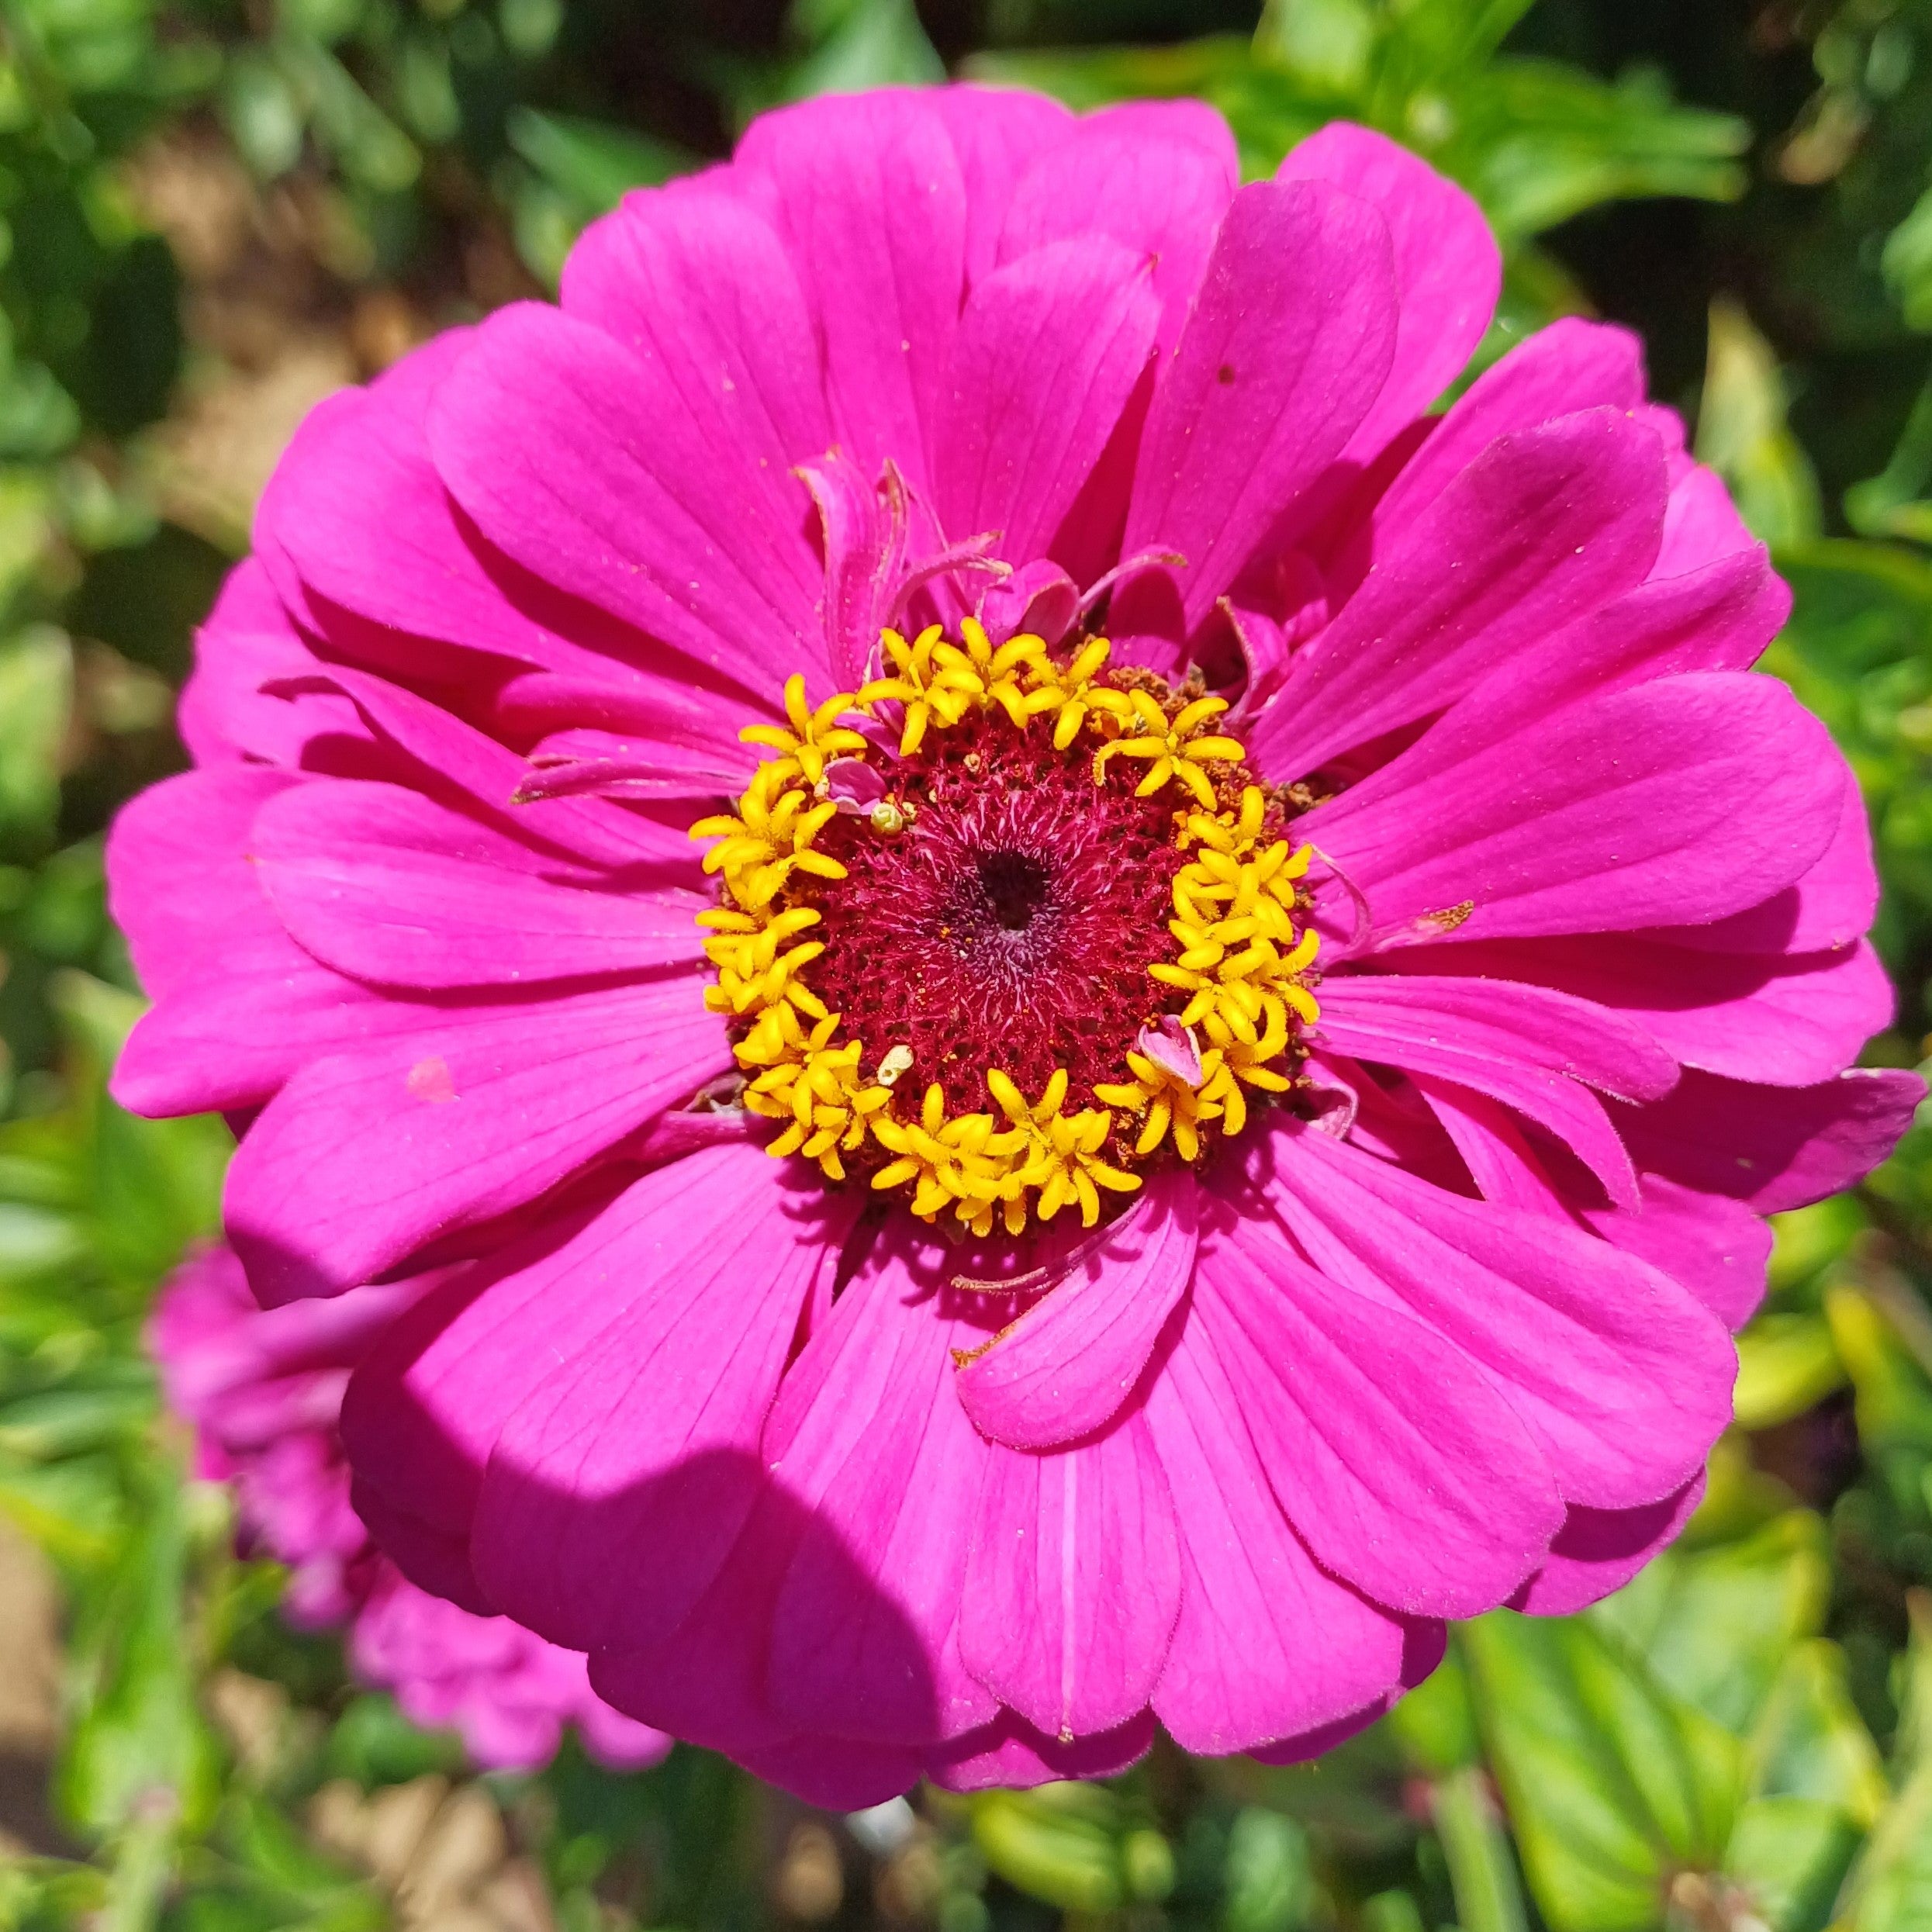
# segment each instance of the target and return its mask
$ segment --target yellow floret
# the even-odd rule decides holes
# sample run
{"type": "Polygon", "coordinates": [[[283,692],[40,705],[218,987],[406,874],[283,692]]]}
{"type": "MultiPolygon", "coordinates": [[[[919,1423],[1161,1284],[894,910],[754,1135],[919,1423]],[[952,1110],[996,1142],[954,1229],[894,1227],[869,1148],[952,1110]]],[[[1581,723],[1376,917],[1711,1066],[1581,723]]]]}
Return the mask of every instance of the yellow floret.
{"type": "Polygon", "coordinates": [[[756,724],[743,728],[738,734],[741,741],[770,748],[780,755],[760,769],[776,773],[776,783],[800,776],[809,785],[816,786],[823,779],[827,759],[864,752],[867,741],[855,730],[839,725],[836,721],[851,710],[855,700],[851,693],[838,693],[814,710],[807,707],[803,676],[795,673],[785,682],[783,701],[791,728],[756,724]]]}
{"type": "Polygon", "coordinates": [[[1201,727],[1228,708],[1225,700],[1205,696],[1186,705],[1171,721],[1151,694],[1137,689],[1124,694],[1128,708],[1124,713],[1115,704],[1105,707],[1121,718],[1125,734],[1113,741],[1095,755],[1093,775],[1098,783],[1109,759],[1119,755],[1149,762],[1150,769],[1136,788],[1136,796],[1148,797],[1177,778],[1204,807],[1211,810],[1215,803],[1215,781],[1205,768],[1208,763],[1239,762],[1246,757],[1245,748],[1229,736],[1201,734],[1201,727]]]}

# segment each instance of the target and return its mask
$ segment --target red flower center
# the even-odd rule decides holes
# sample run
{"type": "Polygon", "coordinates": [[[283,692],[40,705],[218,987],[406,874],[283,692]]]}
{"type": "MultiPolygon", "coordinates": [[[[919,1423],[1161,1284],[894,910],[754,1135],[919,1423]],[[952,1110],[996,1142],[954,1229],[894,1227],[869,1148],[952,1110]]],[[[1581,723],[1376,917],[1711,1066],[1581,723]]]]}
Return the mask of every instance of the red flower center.
{"type": "Polygon", "coordinates": [[[843,863],[849,876],[837,883],[813,880],[797,897],[820,910],[825,952],[810,968],[814,990],[877,1055],[902,1045],[912,1056],[901,1080],[914,1093],[938,1081],[951,1111],[984,1108],[988,1072],[1004,1070],[1029,1094],[1041,1091],[1057,1067],[1066,1070],[1070,1105],[1091,1106],[1096,1084],[1119,1079],[1122,1051],[1166,1004],[1148,967],[1171,955],[1172,880],[1187,856],[1175,845],[1173,798],[1135,797],[1139,769],[1118,761],[1094,783],[1090,757],[1056,752],[1044,729],[1017,733],[1002,713],[989,710],[929,736],[915,754],[893,768],[893,796],[912,808],[902,831],[883,838],[862,817],[840,817],[819,835],[816,848],[843,863]]]}

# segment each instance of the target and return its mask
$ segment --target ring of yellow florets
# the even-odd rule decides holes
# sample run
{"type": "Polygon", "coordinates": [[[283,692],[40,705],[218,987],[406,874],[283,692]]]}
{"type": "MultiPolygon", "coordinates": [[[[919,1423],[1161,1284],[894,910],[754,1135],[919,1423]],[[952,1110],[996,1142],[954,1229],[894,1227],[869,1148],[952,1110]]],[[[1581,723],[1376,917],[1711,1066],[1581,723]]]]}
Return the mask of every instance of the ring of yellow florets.
{"type": "Polygon", "coordinates": [[[1084,638],[1065,659],[1029,635],[996,648],[969,619],[955,643],[934,625],[911,641],[889,630],[880,638],[890,675],[809,708],[800,676],[785,685],[786,726],[748,727],[741,738],[769,750],[731,814],[700,820],[690,835],[712,842],[703,867],[721,880],[723,903],[698,916],[717,978],[705,1001],[731,1020],[748,1110],[783,1125],[768,1151],[810,1159],[835,1182],[856,1168],[876,1190],[901,1191],[915,1215],[1016,1235],[1074,1206],[1088,1228],[1101,1220],[1105,1195],[1131,1195],[1156,1158],[1197,1162],[1214,1137],[1240,1133],[1256,1096],[1280,1096],[1294,1085],[1301,1032],[1319,1017],[1309,980],[1319,940],[1301,918],[1310,848],[1292,849],[1267,793],[1246,773],[1244,747],[1210,728],[1224,700],[1172,692],[1144,673],[1110,672],[1107,640],[1084,638]],[[893,840],[905,831],[917,807],[884,790],[893,764],[850,720],[899,730],[898,756],[911,759],[929,734],[997,710],[1014,732],[1049,734],[1056,752],[1089,759],[1096,787],[1116,759],[1146,764],[1135,798],[1173,797],[1172,956],[1149,962],[1148,1020],[1184,1049],[1156,1055],[1146,1032],[1121,1044],[1118,1080],[1094,1083],[1095,1105],[1070,1110],[1064,1069],[1030,1100],[998,1066],[985,1070],[988,1108],[951,1112],[936,1082],[915,1100],[896,1090],[912,1061],[908,1049],[848,1037],[812,987],[810,966],[827,949],[812,934],[822,915],[801,897],[834,889],[848,869],[816,843],[842,809],[832,768],[877,771],[882,795],[858,810],[873,836],[893,840]]]}

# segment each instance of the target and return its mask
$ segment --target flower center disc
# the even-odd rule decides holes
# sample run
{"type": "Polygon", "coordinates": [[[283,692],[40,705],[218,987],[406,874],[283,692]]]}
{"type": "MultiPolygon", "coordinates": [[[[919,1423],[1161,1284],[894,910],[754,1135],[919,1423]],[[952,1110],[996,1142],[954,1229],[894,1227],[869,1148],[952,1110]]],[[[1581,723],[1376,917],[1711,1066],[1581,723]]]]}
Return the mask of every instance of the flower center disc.
{"type": "Polygon", "coordinates": [[[828,1179],[904,1191],[914,1215],[1015,1235],[1073,1205],[1090,1228],[1155,1160],[1197,1160],[1213,1138],[1242,1132],[1252,1102],[1291,1090],[1317,1006],[1307,983],[1317,943],[1301,917],[1308,850],[1291,851],[1282,809],[1247,772],[1242,746],[1213,728],[1224,702],[1107,666],[1107,641],[1083,638],[1065,658],[1032,636],[995,648],[971,619],[955,644],[932,626],[913,644],[888,631],[880,641],[893,674],[810,709],[800,677],[786,686],[786,726],[748,727],[743,738],[770,749],[732,814],[693,827],[724,889],[721,906],[700,916],[717,979],[706,1001],[730,1019],[748,1111],[784,1124],[769,1151],[817,1160],[828,1179]]]}

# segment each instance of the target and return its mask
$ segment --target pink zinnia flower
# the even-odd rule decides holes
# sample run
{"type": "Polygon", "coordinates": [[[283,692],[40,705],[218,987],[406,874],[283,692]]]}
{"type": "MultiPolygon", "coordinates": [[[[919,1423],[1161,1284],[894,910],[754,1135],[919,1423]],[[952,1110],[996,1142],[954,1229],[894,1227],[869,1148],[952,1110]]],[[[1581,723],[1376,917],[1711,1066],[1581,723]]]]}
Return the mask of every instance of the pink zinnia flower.
{"type": "Polygon", "coordinates": [[[147,1336],[171,1408],[195,1426],[197,1474],[234,1485],[241,1543],[289,1567],[283,1612],[301,1629],[347,1627],[350,1664],[363,1682],[389,1690],[415,1723],[455,1730],[475,1763],[489,1769],[537,1769],[555,1756],[565,1724],[575,1724],[587,1752],[612,1769],[634,1769],[660,1760],[671,1740],[612,1709],[589,1688],[584,1656],[548,1643],[504,1616],[480,1617],[412,1585],[375,1548],[351,1503],[352,1481],[337,1426],[350,1371],[425,1284],[361,1287],[333,1299],[264,1312],[254,1301],[240,1264],[224,1247],[192,1256],[161,1291],[147,1336]]]}
{"type": "Polygon", "coordinates": [[[1483,334],[1498,282],[1495,244],[1465,195],[1379,136],[1332,126],[1244,187],[1226,127],[1188,102],[1070,114],[1033,95],[956,88],[814,102],[759,121],[727,167],[631,199],[579,244],[557,308],[515,306],[316,411],[277,472],[182,707],[198,768],[137,803],[114,840],[116,904],[158,1004],[130,1043],[116,1090],[143,1111],[223,1108],[243,1123],[226,1216],[257,1294],[271,1303],[436,1273],[354,1377],[344,1422],[367,1519],[398,1566],[425,1587],[591,1654],[591,1681],[617,1706],[828,1803],[869,1802],[928,1774],[959,1787],[1116,1769],[1163,1726],[1188,1751],[1298,1757],[1368,1720],[1434,1663],[1446,1619],[1501,1604],[1565,1611],[1612,1588],[1683,1522],[1730,1405],[1734,1327],[1761,1292],[1767,1212],[1823,1196],[1884,1156],[1921,1091],[1910,1075],[1844,1071],[1887,1014],[1865,817],[1845,762],[1783,685],[1747,670],[1784,618],[1787,596],[1616,329],[1570,321],[1523,343],[1438,418],[1425,415],[1483,334]]]}

